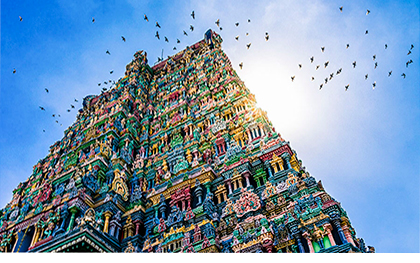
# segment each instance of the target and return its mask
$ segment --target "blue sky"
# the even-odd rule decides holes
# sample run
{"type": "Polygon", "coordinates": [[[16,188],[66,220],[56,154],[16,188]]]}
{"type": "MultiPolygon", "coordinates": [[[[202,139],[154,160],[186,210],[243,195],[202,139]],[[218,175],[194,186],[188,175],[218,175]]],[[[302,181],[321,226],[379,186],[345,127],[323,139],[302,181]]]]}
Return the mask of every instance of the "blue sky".
{"type": "Polygon", "coordinates": [[[420,142],[418,138],[420,125],[419,58],[419,1],[308,1],[298,0],[264,1],[108,1],[1,1],[1,76],[0,99],[0,207],[11,200],[13,189],[28,177],[37,161],[47,155],[49,147],[63,136],[63,131],[75,121],[76,111],[66,112],[71,103],[80,109],[83,96],[101,93],[97,83],[123,76],[125,67],[137,50],[146,50],[152,66],[163,49],[164,57],[174,54],[173,46],[179,50],[202,39],[205,31],[210,28],[220,34],[224,41],[222,46],[246,86],[255,94],[259,107],[266,111],[274,126],[296,151],[309,172],[317,179],[322,181],[327,192],[343,204],[359,237],[363,237],[367,245],[375,246],[378,252],[419,252],[420,142]],[[343,73],[334,76],[320,91],[319,86],[330,73],[337,71],[341,67],[343,73]],[[161,26],[160,35],[168,37],[169,43],[154,38],[157,20],[161,26]],[[220,18],[222,31],[213,23],[220,18]],[[61,114],[58,125],[52,114],[61,114]],[[195,21],[189,16],[193,9],[196,15],[195,21]],[[265,32],[270,34],[269,42],[264,40],[265,32]],[[405,64],[410,58],[414,62],[407,68],[405,64]],[[406,55],[412,43],[414,47],[411,54],[406,55]],[[245,65],[241,71],[238,65],[241,61],[245,65]],[[151,22],[142,20],[145,13],[151,22]],[[189,31],[189,25],[194,25],[194,32],[189,31]],[[343,90],[346,84],[350,84],[348,91],[343,90]],[[353,61],[357,62],[356,69],[351,66],[353,61]],[[245,48],[247,43],[252,43],[250,49],[245,48]],[[38,106],[43,106],[47,111],[41,111],[38,106]],[[320,46],[325,46],[325,52],[321,52],[320,46]],[[314,64],[308,60],[314,55],[314,64]],[[294,83],[289,78],[296,75],[294,83]],[[328,68],[322,67],[329,60],[328,68]],[[182,43],[175,44],[177,37],[182,43]],[[371,87],[376,80],[376,89],[371,87]],[[188,36],[181,34],[184,29],[188,36]],[[400,77],[404,71],[406,78],[400,77]]]}

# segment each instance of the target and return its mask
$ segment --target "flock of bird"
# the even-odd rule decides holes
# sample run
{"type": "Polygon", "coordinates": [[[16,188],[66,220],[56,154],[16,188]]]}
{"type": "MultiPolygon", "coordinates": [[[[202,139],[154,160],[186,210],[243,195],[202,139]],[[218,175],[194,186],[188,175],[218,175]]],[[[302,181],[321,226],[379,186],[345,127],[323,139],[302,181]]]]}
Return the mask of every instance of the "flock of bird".
{"type": "MultiPolygon", "coordinates": [[[[330,73],[330,75],[326,77],[323,81],[319,86],[319,90],[320,90],[330,81],[331,81],[334,76],[335,73],[336,77],[338,75],[342,72],[342,67],[335,72],[330,73]]],[[[375,70],[378,66],[378,62],[376,60],[376,55],[375,53],[372,57],[372,58],[374,62],[374,68],[375,70]]],[[[414,47],[412,43],[408,51],[407,55],[411,54],[414,47]]],[[[409,65],[413,63],[413,62],[412,58],[406,62],[407,69],[409,65]]],[[[353,61],[351,64],[353,68],[356,68],[357,62],[353,61]]],[[[329,61],[324,62],[324,68],[328,68],[329,61]]],[[[310,60],[310,64],[314,62],[314,56],[311,56],[309,60],[310,60]]],[[[344,86],[346,92],[349,88],[351,84],[348,84],[344,86]]],[[[292,83],[296,79],[296,75],[291,76],[291,78],[292,83]]],[[[325,52],[325,46],[321,46],[321,53],[325,52]]],[[[375,80],[372,84],[373,89],[375,89],[376,85],[376,81],[375,80]]],[[[404,72],[400,75],[405,79],[406,78],[406,74],[404,72]]],[[[365,15],[368,15],[372,12],[369,10],[367,10],[365,15]]],[[[392,74],[392,70],[388,72],[388,76],[389,78],[392,74]]],[[[367,80],[369,76],[367,73],[364,77],[366,81],[367,80]]],[[[343,6],[342,6],[340,7],[339,8],[340,12],[343,12],[343,6]]],[[[320,65],[316,65],[315,70],[318,70],[320,67],[320,65]]],[[[350,44],[346,44],[346,49],[350,48],[350,44]]],[[[384,49],[388,48],[388,44],[384,44],[384,49]]],[[[303,68],[302,67],[302,64],[298,64],[299,69],[303,68]]],[[[311,80],[313,81],[316,79],[312,75],[311,80]]],[[[367,29],[365,33],[366,36],[369,32],[367,29]]],[[[241,63],[240,65],[241,69],[242,67],[241,63]]]]}
{"type": "MultiPolygon", "coordinates": [[[[335,76],[340,75],[343,69],[339,68],[338,70],[331,73],[327,76],[319,86],[319,91],[335,76]]],[[[98,83],[98,87],[102,85],[102,93],[112,88],[115,84],[114,80],[109,79],[102,82],[98,83]],[[112,85],[108,87],[106,85],[112,85]]],[[[155,27],[158,28],[154,36],[159,40],[161,40],[161,36],[158,30],[162,28],[158,21],[155,22],[155,27]]],[[[61,127],[63,125],[59,122],[60,114],[53,113],[52,116],[57,124],[60,124],[61,127]]],[[[221,32],[223,29],[221,26],[220,19],[216,19],[215,24],[221,32]]],[[[376,55],[373,55],[374,67],[376,70],[378,64],[376,60],[376,55]]],[[[71,110],[76,108],[72,103],[67,110],[67,112],[71,112],[71,110]]],[[[413,62],[412,58],[405,63],[407,68],[413,62]]],[[[265,32],[265,41],[268,41],[270,36],[269,36],[268,32],[265,32]]],[[[407,55],[410,55],[414,47],[412,43],[407,55]]],[[[314,55],[309,58],[311,64],[315,62],[314,55]]],[[[323,63],[324,68],[327,68],[329,64],[329,60],[323,63]]],[[[195,13],[193,10],[190,15],[194,21],[195,19],[195,13]]],[[[144,13],[144,21],[149,22],[148,16],[144,13]]],[[[192,33],[194,31],[194,27],[191,23],[189,29],[192,33]]],[[[245,48],[250,49],[252,43],[247,43],[245,48]]],[[[167,36],[162,36],[165,42],[169,43],[167,36]]],[[[352,67],[355,68],[357,64],[355,60],[352,63],[352,67]]],[[[183,29],[183,35],[188,37],[188,33],[183,29]]],[[[176,44],[181,44],[181,40],[177,38],[176,40],[176,44]]],[[[239,62],[239,66],[241,70],[243,67],[243,62],[239,62]]],[[[315,66],[315,70],[317,70],[322,66],[318,64],[315,66]]],[[[350,84],[348,84],[344,87],[346,91],[349,89],[350,84]]],[[[325,52],[325,46],[321,46],[321,52],[325,52]]],[[[163,57],[158,57],[157,63],[163,60],[163,57]]],[[[297,76],[293,75],[295,76],[291,76],[291,81],[293,82],[297,76]]],[[[122,41],[126,43],[126,38],[123,36],[121,36],[122,41]]],[[[376,80],[372,84],[373,90],[376,86],[376,80]]],[[[46,111],[45,107],[39,106],[40,110],[46,111]]],[[[106,55],[111,55],[111,51],[106,50],[106,55]]],[[[389,78],[392,74],[392,70],[387,73],[389,78]]],[[[239,35],[234,37],[236,41],[239,41],[239,35]]],[[[370,10],[366,10],[366,15],[370,15],[370,10]]],[[[346,44],[346,49],[350,49],[350,44],[346,44]]],[[[343,6],[339,7],[340,12],[343,12],[343,6]]],[[[302,63],[298,64],[299,69],[303,68],[302,67],[302,63]]],[[[239,27],[239,22],[236,22],[234,26],[239,27]]],[[[407,75],[403,73],[401,75],[404,79],[407,75]]],[[[365,76],[365,81],[369,77],[367,73],[365,76]]],[[[92,23],[95,23],[95,17],[92,18],[92,23]]],[[[23,19],[20,15],[19,19],[22,23],[23,19]]],[[[251,19],[247,19],[247,23],[251,23],[251,19]]],[[[387,49],[389,45],[385,44],[384,48],[387,49]]],[[[312,75],[311,80],[313,81],[316,79],[312,75]]],[[[45,88],[46,93],[49,93],[49,89],[45,88]]],[[[177,49],[176,45],[173,47],[173,51],[177,49]]],[[[13,69],[13,74],[16,74],[16,69],[13,69]]],[[[367,34],[370,32],[366,29],[365,34],[367,34]]],[[[113,69],[108,73],[113,74],[113,69]]],[[[74,99],[75,103],[79,100],[74,99]]],[[[245,35],[247,36],[250,34],[246,33],[245,35]]]]}

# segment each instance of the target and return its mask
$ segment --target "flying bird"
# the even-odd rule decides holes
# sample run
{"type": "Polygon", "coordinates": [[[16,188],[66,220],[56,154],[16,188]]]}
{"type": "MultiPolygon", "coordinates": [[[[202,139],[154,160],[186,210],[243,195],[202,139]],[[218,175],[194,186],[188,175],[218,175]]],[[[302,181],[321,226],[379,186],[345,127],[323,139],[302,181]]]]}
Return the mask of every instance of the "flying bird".
{"type": "Polygon", "coordinates": [[[391,70],[388,74],[388,77],[390,77],[392,73],[392,72],[391,70]]]}
{"type": "Polygon", "coordinates": [[[191,16],[194,20],[195,19],[195,15],[194,11],[192,11],[191,16]]]}
{"type": "Polygon", "coordinates": [[[320,84],[319,90],[321,90],[323,86],[323,84],[320,84]]]}
{"type": "Polygon", "coordinates": [[[113,71],[110,71],[110,74],[113,74],[113,71]]]}
{"type": "Polygon", "coordinates": [[[45,130],[42,131],[45,132],[45,130]]]}
{"type": "Polygon", "coordinates": [[[356,66],[356,61],[355,60],[352,64],[354,69],[356,66]]]}
{"type": "Polygon", "coordinates": [[[78,100],[76,99],[73,100],[76,102],[78,102],[78,100]]]}
{"type": "Polygon", "coordinates": [[[346,47],[347,50],[349,48],[349,44],[347,44],[346,47]]]}
{"type": "Polygon", "coordinates": [[[342,13],[343,9],[343,6],[339,7],[339,9],[342,13]]]}
{"type": "Polygon", "coordinates": [[[302,68],[302,65],[300,64],[298,64],[299,68],[302,68]]]}
{"type": "Polygon", "coordinates": [[[411,53],[411,50],[409,50],[407,54],[408,55],[412,54],[411,53]]]}
{"type": "Polygon", "coordinates": [[[173,50],[176,50],[176,47],[173,47],[173,50]]]}
{"type": "Polygon", "coordinates": [[[220,28],[218,29],[222,31],[224,29],[222,27],[218,27],[220,28]]]}
{"type": "Polygon", "coordinates": [[[267,32],[266,34],[265,39],[267,42],[269,40],[269,36],[267,32]]]}
{"type": "Polygon", "coordinates": [[[368,34],[368,30],[367,31],[366,29],[365,34],[368,34]]]}
{"type": "Polygon", "coordinates": [[[410,50],[411,50],[415,47],[414,46],[412,43],[411,46],[410,50]]]}
{"type": "Polygon", "coordinates": [[[236,36],[235,39],[236,40],[238,41],[239,37],[240,36],[236,36]]]}
{"type": "Polygon", "coordinates": [[[345,91],[347,91],[349,87],[349,85],[348,83],[345,87],[345,91]]]}
{"type": "Polygon", "coordinates": [[[316,70],[321,66],[319,65],[317,65],[316,68],[316,70]]]}
{"type": "Polygon", "coordinates": [[[341,67],[338,71],[337,69],[336,75],[339,75],[341,73],[342,69],[341,67]]]}
{"type": "Polygon", "coordinates": [[[292,82],[294,81],[295,77],[296,76],[292,76],[291,78],[292,82]]]}
{"type": "Polygon", "coordinates": [[[55,117],[55,114],[52,114],[52,117],[55,117]]]}
{"type": "Polygon", "coordinates": [[[92,18],[92,23],[96,22],[95,21],[95,18],[93,16],[92,18]]]}
{"type": "Polygon", "coordinates": [[[368,74],[365,75],[365,80],[367,80],[368,76],[368,74]]]}
{"type": "Polygon", "coordinates": [[[248,19],[248,23],[252,22],[250,21],[252,20],[248,19]]]}
{"type": "Polygon", "coordinates": [[[144,14],[144,21],[145,19],[148,23],[149,21],[149,20],[146,14],[144,14]]]}
{"type": "Polygon", "coordinates": [[[13,69],[13,74],[17,73],[16,72],[16,69],[13,69]]]}
{"type": "Polygon", "coordinates": [[[67,109],[67,112],[70,112],[70,109],[67,109]]]}
{"type": "Polygon", "coordinates": [[[404,73],[402,73],[401,76],[405,79],[406,78],[406,74],[404,73]]]}
{"type": "Polygon", "coordinates": [[[122,39],[125,43],[126,41],[126,40],[124,36],[121,36],[122,39]]]}
{"type": "Polygon", "coordinates": [[[218,18],[215,23],[219,28],[219,26],[220,22],[218,18]]]}
{"type": "Polygon", "coordinates": [[[166,36],[164,38],[165,42],[169,42],[169,41],[166,36]]]}
{"type": "Polygon", "coordinates": [[[246,45],[247,49],[249,49],[251,45],[251,43],[250,43],[246,45]]]}
{"type": "Polygon", "coordinates": [[[72,107],[70,108],[75,108],[75,106],[73,105],[69,105],[72,107]]]}
{"type": "Polygon", "coordinates": [[[370,12],[370,10],[367,10],[366,14],[367,16],[370,12]]]}
{"type": "Polygon", "coordinates": [[[177,39],[177,43],[180,43],[180,41],[181,40],[177,39]]]}
{"type": "Polygon", "coordinates": [[[243,62],[242,61],[239,65],[239,66],[241,70],[243,66],[243,62]]]}
{"type": "Polygon", "coordinates": [[[190,30],[193,31],[194,29],[194,28],[191,24],[190,26],[190,30]]]}
{"type": "Polygon", "coordinates": [[[376,69],[378,65],[378,63],[376,61],[374,67],[376,69]]]}
{"type": "Polygon", "coordinates": [[[387,49],[388,45],[386,43],[385,45],[385,49],[387,49]]]}
{"type": "Polygon", "coordinates": [[[330,61],[328,61],[324,63],[324,68],[326,68],[328,66],[329,62],[330,61]]]}
{"type": "Polygon", "coordinates": [[[187,36],[189,35],[185,32],[187,31],[183,31],[183,34],[187,36]]]}
{"type": "Polygon", "coordinates": [[[310,62],[313,63],[314,59],[313,55],[310,59],[310,62]]]}
{"type": "Polygon", "coordinates": [[[40,106],[39,107],[40,109],[44,111],[45,111],[45,108],[44,108],[40,106]]]}
{"type": "Polygon", "coordinates": [[[326,79],[325,77],[325,84],[327,84],[328,80],[328,76],[326,79]]]}
{"type": "Polygon", "coordinates": [[[331,73],[329,79],[330,80],[333,78],[334,74],[335,73],[331,73]]]}
{"type": "Polygon", "coordinates": [[[158,31],[156,31],[155,37],[157,37],[160,41],[160,37],[158,31]]]}
{"type": "Polygon", "coordinates": [[[46,87],[45,90],[48,94],[49,92],[49,91],[46,87]]]}
{"type": "Polygon", "coordinates": [[[22,21],[24,19],[20,16],[19,15],[19,20],[22,21]]]}
{"type": "Polygon", "coordinates": [[[373,55],[373,60],[377,59],[376,58],[376,55],[373,55]]]}
{"type": "Polygon", "coordinates": [[[156,27],[161,28],[161,27],[157,21],[156,23],[156,27]]]}
{"type": "Polygon", "coordinates": [[[375,89],[376,85],[376,81],[375,80],[373,84],[372,82],[373,89],[375,89]]]}
{"type": "Polygon", "coordinates": [[[311,80],[311,81],[315,81],[313,80],[315,79],[312,75],[311,80]]]}
{"type": "Polygon", "coordinates": [[[410,60],[406,62],[406,66],[407,68],[409,64],[413,63],[414,62],[410,59],[410,60]]]}
{"type": "Polygon", "coordinates": [[[107,49],[106,54],[110,55],[109,49],[108,51],[107,49]]]}
{"type": "Polygon", "coordinates": [[[236,25],[234,26],[237,26],[238,28],[239,24],[238,22],[234,24],[236,25]]]}
{"type": "Polygon", "coordinates": [[[321,47],[321,51],[324,52],[325,48],[326,47],[321,47]]]}

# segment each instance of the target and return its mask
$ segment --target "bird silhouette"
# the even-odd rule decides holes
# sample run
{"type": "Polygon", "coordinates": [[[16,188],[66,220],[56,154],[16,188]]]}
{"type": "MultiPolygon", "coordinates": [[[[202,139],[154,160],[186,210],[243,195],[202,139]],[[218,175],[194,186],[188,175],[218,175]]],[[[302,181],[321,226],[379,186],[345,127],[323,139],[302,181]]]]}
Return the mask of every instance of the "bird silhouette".
{"type": "Polygon", "coordinates": [[[101,86],[101,83],[98,83],[98,86],[101,86]]]}
{"type": "Polygon", "coordinates": [[[330,80],[333,78],[334,74],[335,73],[331,73],[329,79],[330,80]]]}
{"type": "Polygon", "coordinates": [[[13,74],[17,73],[16,72],[16,69],[13,69],[13,74]]]}
{"type": "Polygon", "coordinates": [[[177,43],[180,43],[180,41],[181,40],[177,39],[177,43]]]}
{"type": "Polygon", "coordinates": [[[373,89],[375,89],[376,85],[376,81],[375,80],[373,84],[372,82],[373,89]]]}
{"type": "Polygon", "coordinates": [[[45,132],[45,130],[42,131],[45,132]]]}
{"type": "Polygon", "coordinates": [[[49,92],[49,91],[46,87],[45,90],[48,94],[49,92]]]}
{"type": "Polygon", "coordinates": [[[354,69],[356,66],[356,61],[355,60],[352,64],[354,69]]]}
{"type": "Polygon", "coordinates": [[[247,36],[250,34],[247,32],[246,35],[247,36]]]}
{"type": "Polygon", "coordinates": [[[113,74],[113,71],[110,71],[110,74],[113,74]]]}
{"type": "Polygon", "coordinates": [[[220,24],[220,20],[218,18],[215,23],[217,26],[218,28],[220,24]]]}
{"type": "Polygon", "coordinates": [[[176,47],[173,47],[173,50],[176,50],[176,47]]]}
{"type": "Polygon", "coordinates": [[[298,64],[299,68],[302,68],[302,65],[300,64],[298,64]]]}
{"type": "Polygon", "coordinates": [[[156,23],[156,27],[161,28],[161,27],[157,21],[156,23]]]}
{"type": "Polygon", "coordinates": [[[310,62],[313,63],[314,59],[313,55],[310,59],[310,62]]]}
{"type": "Polygon", "coordinates": [[[324,84],[320,84],[319,89],[320,91],[322,89],[323,85],[324,84]]]}
{"type": "Polygon", "coordinates": [[[67,109],[67,112],[70,112],[70,109],[67,109]]]}
{"type": "Polygon", "coordinates": [[[387,49],[388,45],[386,43],[385,45],[385,49],[387,49]]]}
{"type": "Polygon", "coordinates": [[[410,49],[407,54],[408,55],[410,55],[412,53],[410,49]]]}
{"type": "Polygon", "coordinates": [[[366,14],[367,16],[370,12],[370,10],[367,10],[366,14]]]}
{"type": "Polygon", "coordinates": [[[345,87],[345,91],[347,91],[349,87],[349,85],[348,83],[345,87]]]}
{"type": "Polygon", "coordinates": [[[404,73],[402,73],[401,76],[405,79],[406,78],[406,74],[404,73]]]}
{"type": "Polygon", "coordinates": [[[92,18],[92,23],[96,22],[95,21],[95,18],[93,16],[92,18]]]}
{"type": "Polygon", "coordinates": [[[106,91],[108,89],[105,87],[101,89],[104,91],[106,91]]]}
{"type": "Polygon", "coordinates": [[[109,49],[108,51],[107,49],[106,54],[110,55],[109,49]]]}
{"type": "Polygon", "coordinates": [[[42,111],[46,111],[44,110],[46,109],[40,106],[39,107],[42,111]]]}
{"type": "Polygon", "coordinates": [[[311,80],[311,81],[315,81],[313,80],[315,79],[312,75],[311,80]]]}
{"type": "Polygon", "coordinates": [[[374,68],[375,69],[376,69],[378,65],[377,61],[376,63],[375,61],[374,68]]]}
{"type": "Polygon", "coordinates": [[[367,31],[366,29],[365,34],[368,34],[368,30],[367,31]]]}
{"type": "Polygon", "coordinates": [[[239,37],[240,36],[236,36],[235,39],[236,40],[238,41],[239,37]]]}
{"type": "Polygon", "coordinates": [[[22,21],[23,21],[23,19],[20,15],[19,17],[19,20],[22,21]]]}
{"type": "Polygon", "coordinates": [[[73,100],[76,102],[78,102],[78,100],[76,99],[73,100]]]}
{"type": "Polygon", "coordinates": [[[292,82],[294,81],[295,77],[296,76],[292,76],[291,78],[292,82]]]}
{"type": "Polygon", "coordinates": [[[390,77],[392,73],[392,72],[391,70],[388,74],[388,77],[390,77]]]}
{"type": "Polygon", "coordinates": [[[411,50],[415,47],[414,46],[412,43],[411,46],[410,50],[411,50]]]}
{"type": "Polygon", "coordinates": [[[407,68],[409,64],[413,63],[414,62],[410,59],[410,60],[406,62],[406,66],[407,68]]]}
{"type": "Polygon", "coordinates": [[[373,55],[373,60],[377,59],[376,58],[376,55],[373,55]]]}
{"type": "Polygon", "coordinates": [[[105,81],[104,84],[107,85],[109,83],[105,81]]]}
{"type": "Polygon", "coordinates": [[[149,20],[146,14],[144,14],[144,21],[145,19],[148,23],[149,21],[149,20]]]}
{"type": "Polygon", "coordinates": [[[368,76],[368,74],[365,75],[365,80],[367,80],[368,76]]]}
{"type": "Polygon", "coordinates": [[[183,34],[187,36],[189,35],[185,32],[187,31],[183,31],[183,34]]]}
{"type": "Polygon", "coordinates": [[[329,62],[330,61],[328,61],[324,63],[324,68],[326,68],[328,66],[329,62]]]}
{"type": "Polygon", "coordinates": [[[267,32],[266,34],[265,39],[267,42],[269,40],[269,36],[267,32]]]}
{"type": "Polygon", "coordinates": [[[126,40],[124,36],[121,36],[122,39],[125,43],[126,41],[126,40]]]}
{"type": "Polygon", "coordinates": [[[193,31],[194,29],[194,28],[191,24],[190,26],[190,30],[193,31]]]}
{"type": "Polygon", "coordinates": [[[341,67],[338,71],[337,69],[336,75],[338,75],[342,72],[342,68],[341,67]]]}
{"type": "Polygon", "coordinates": [[[247,49],[249,49],[251,45],[251,43],[250,43],[246,45],[247,49]]]}
{"type": "Polygon", "coordinates": [[[241,70],[243,66],[243,62],[242,61],[239,65],[239,66],[241,70]]]}
{"type": "Polygon", "coordinates": [[[194,20],[195,19],[195,15],[194,11],[192,11],[191,16],[194,20]]]}
{"type": "Polygon", "coordinates": [[[343,9],[343,6],[339,7],[339,9],[342,13],[343,9]]]}
{"type": "Polygon", "coordinates": [[[252,22],[250,21],[252,20],[248,19],[248,23],[252,22]]]}
{"type": "Polygon", "coordinates": [[[326,79],[325,77],[325,84],[327,84],[328,80],[328,76],[326,79]]]}
{"type": "Polygon", "coordinates": [[[169,41],[166,36],[164,38],[165,42],[169,42],[169,41]]]}
{"type": "Polygon", "coordinates": [[[326,47],[321,47],[321,51],[324,52],[325,48],[326,47]]]}
{"type": "Polygon", "coordinates": [[[157,37],[160,41],[160,37],[158,31],[156,31],[155,37],[157,37]]]}
{"type": "Polygon", "coordinates": [[[75,106],[73,105],[69,105],[72,107],[70,108],[75,108],[75,106]]]}
{"type": "Polygon", "coordinates": [[[346,44],[346,49],[350,48],[349,47],[349,44],[346,44]]]}
{"type": "Polygon", "coordinates": [[[235,22],[235,26],[238,27],[239,25],[238,21],[236,24],[235,22]]]}
{"type": "Polygon", "coordinates": [[[52,117],[55,117],[55,114],[52,114],[52,117]]]}
{"type": "Polygon", "coordinates": [[[320,65],[317,65],[316,68],[316,70],[319,69],[320,65]]]}
{"type": "Polygon", "coordinates": [[[222,31],[224,29],[222,27],[218,27],[220,28],[218,29],[222,31]]]}

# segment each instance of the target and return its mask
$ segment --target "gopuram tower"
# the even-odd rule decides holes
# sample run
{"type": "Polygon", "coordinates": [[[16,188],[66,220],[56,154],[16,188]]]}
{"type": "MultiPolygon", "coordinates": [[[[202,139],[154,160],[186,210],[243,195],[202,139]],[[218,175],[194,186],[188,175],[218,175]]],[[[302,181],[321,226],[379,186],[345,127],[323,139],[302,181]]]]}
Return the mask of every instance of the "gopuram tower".
{"type": "Polygon", "coordinates": [[[13,191],[13,199],[0,213],[0,251],[5,252],[265,252],[273,253],[374,252],[374,247],[366,248],[363,239],[358,238],[345,211],[338,202],[325,191],[321,183],[306,171],[296,153],[274,128],[264,111],[256,107],[256,100],[233,69],[228,58],[221,48],[222,38],[209,29],[202,40],[152,67],[147,65],[147,53],[140,50],[126,67],[125,76],[118,81],[113,89],[96,96],[87,96],[74,124],[64,132],[64,137],[50,147],[50,153],[35,165],[32,174],[13,191]]]}

